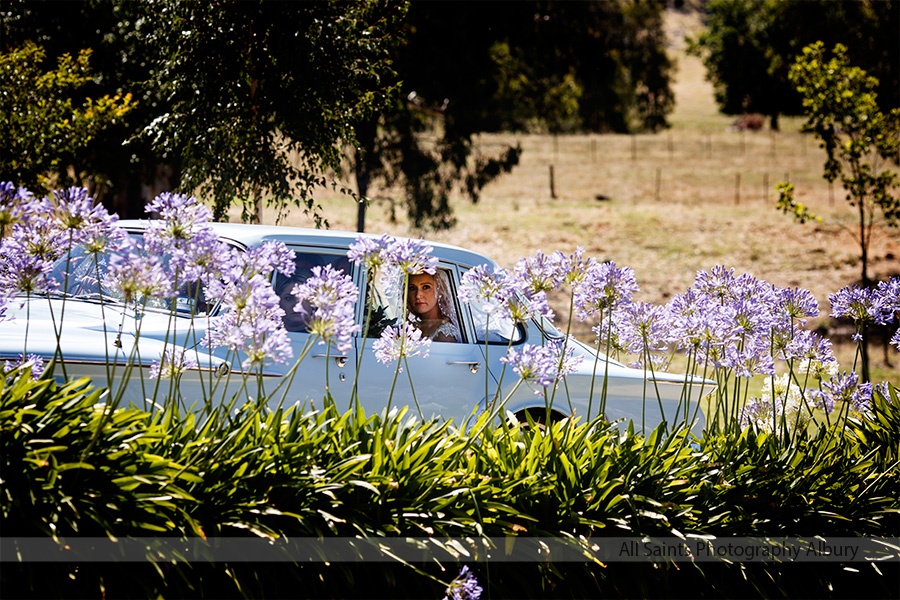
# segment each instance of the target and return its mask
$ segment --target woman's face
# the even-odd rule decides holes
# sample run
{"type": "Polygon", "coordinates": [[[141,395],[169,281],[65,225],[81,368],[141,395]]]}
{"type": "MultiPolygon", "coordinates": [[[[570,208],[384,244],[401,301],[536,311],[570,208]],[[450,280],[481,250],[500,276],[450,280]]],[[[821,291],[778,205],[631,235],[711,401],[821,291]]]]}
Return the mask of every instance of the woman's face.
{"type": "Polygon", "coordinates": [[[301,331],[305,330],[305,326],[302,314],[294,311],[298,299],[291,293],[296,283],[291,282],[283,288],[279,296],[280,306],[285,312],[283,319],[285,327],[288,331],[301,331]]]}
{"type": "Polygon", "coordinates": [[[427,274],[422,274],[418,275],[410,275],[408,283],[408,292],[407,296],[409,309],[421,319],[435,319],[440,317],[440,312],[437,303],[437,297],[434,276],[427,274]]]}

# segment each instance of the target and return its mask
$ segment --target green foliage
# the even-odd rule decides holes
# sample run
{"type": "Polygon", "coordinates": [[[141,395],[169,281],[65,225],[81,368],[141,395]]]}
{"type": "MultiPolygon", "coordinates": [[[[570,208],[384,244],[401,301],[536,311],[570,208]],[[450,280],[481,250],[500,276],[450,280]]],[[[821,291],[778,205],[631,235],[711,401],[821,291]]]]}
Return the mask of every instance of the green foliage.
{"type": "MultiPolygon", "coordinates": [[[[646,438],[601,423],[558,422],[546,429],[527,427],[473,428],[476,438],[446,423],[410,421],[402,411],[386,416],[339,413],[327,399],[323,411],[268,412],[250,404],[230,415],[214,414],[198,422],[173,410],[149,415],[131,409],[115,411],[91,446],[103,407],[82,380],[58,387],[49,377],[8,379],[0,393],[3,473],[0,507],[4,536],[133,536],[301,538],[319,536],[366,537],[460,537],[554,536],[589,545],[592,538],[611,536],[889,536],[899,527],[897,442],[900,437],[900,403],[892,387],[889,400],[876,393],[873,415],[791,440],[746,431],[693,439],[682,428],[667,436],[662,426],[646,438]]],[[[197,560],[160,565],[131,564],[126,570],[99,564],[2,563],[2,581],[6,592],[27,595],[255,596],[295,595],[299,585],[307,596],[439,597],[456,570],[433,564],[332,564],[254,563],[206,564],[197,560]]],[[[817,563],[813,573],[803,564],[643,564],[549,563],[525,570],[514,564],[494,563],[477,567],[479,582],[498,597],[658,596],[687,584],[695,595],[746,595],[748,583],[754,596],[851,595],[864,582],[875,596],[895,593],[889,565],[856,573],[834,563],[817,563]]]]}
{"type": "Polygon", "coordinates": [[[898,105],[897,91],[900,86],[900,54],[883,50],[895,46],[900,18],[897,1],[860,2],[853,0],[712,0],[706,4],[708,28],[689,43],[690,52],[702,57],[707,68],[709,80],[714,84],[717,103],[725,114],[759,112],[772,117],[773,129],[777,129],[778,114],[801,115],[802,107],[789,78],[789,72],[795,58],[805,46],[822,39],[829,47],[841,42],[849,47],[852,59],[878,77],[882,84],[882,110],[898,105]]]}
{"type": "MultiPolygon", "coordinates": [[[[864,285],[868,284],[868,252],[873,224],[877,213],[881,213],[889,227],[900,225],[900,199],[897,195],[897,172],[886,163],[897,160],[900,149],[900,109],[894,109],[888,114],[881,111],[877,101],[877,80],[858,67],[850,65],[847,49],[841,45],[835,46],[832,58],[825,55],[824,43],[819,42],[806,48],[791,69],[790,77],[803,99],[803,108],[807,118],[804,129],[814,134],[822,143],[827,155],[823,176],[829,181],[839,180],[846,192],[846,201],[856,209],[858,220],[856,235],[861,254],[861,279],[864,285]]],[[[791,190],[784,190],[785,195],[792,196],[791,190]]]]}
{"type": "Polygon", "coordinates": [[[48,180],[64,178],[68,168],[77,162],[77,157],[100,131],[116,122],[132,109],[131,94],[105,95],[95,99],[87,97],[79,105],[75,99],[76,91],[90,83],[93,75],[90,65],[91,50],[81,50],[76,58],[66,53],[59,57],[55,69],[44,71],[45,49],[33,43],[28,43],[0,54],[0,115],[0,135],[4,140],[4,150],[0,159],[0,171],[4,180],[14,181],[39,193],[45,193],[53,184],[48,180]]]}
{"type": "Polygon", "coordinates": [[[821,222],[821,218],[811,213],[807,206],[796,202],[794,194],[795,190],[794,185],[783,182],[776,185],[776,190],[779,194],[779,198],[776,202],[776,208],[785,214],[792,215],[796,222],[803,224],[810,220],[821,222]]]}
{"type": "Polygon", "coordinates": [[[146,6],[147,16],[159,23],[154,46],[163,58],[154,78],[172,110],[156,117],[146,130],[158,151],[179,159],[183,169],[181,188],[200,191],[213,199],[217,221],[235,201],[242,205],[244,221],[254,217],[264,198],[281,211],[296,205],[320,217],[311,194],[314,187],[327,184],[326,170],[340,171],[343,144],[354,144],[354,125],[375,115],[393,94],[389,54],[395,43],[398,22],[404,13],[403,3],[373,0],[365,2],[256,3],[210,2],[197,3],[167,2],[146,6]]]}

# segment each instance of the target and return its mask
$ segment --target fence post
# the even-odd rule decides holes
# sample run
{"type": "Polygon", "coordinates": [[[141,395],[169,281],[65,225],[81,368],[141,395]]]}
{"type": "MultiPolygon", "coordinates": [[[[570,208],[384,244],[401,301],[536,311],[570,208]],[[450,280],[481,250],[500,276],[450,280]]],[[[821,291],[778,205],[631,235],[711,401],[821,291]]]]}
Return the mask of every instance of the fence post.
{"type": "Polygon", "coordinates": [[[655,197],[656,201],[660,201],[661,197],[661,168],[657,167],[656,171],[655,190],[655,197]]]}
{"type": "Polygon", "coordinates": [[[763,203],[766,203],[768,199],[769,177],[767,171],[764,175],[763,186],[763,203]]]}
{"type": "Polygon", "coordinates": [[[554,169],[554,165],[550,164],[549,167],[549,177],[550,191],[550,195],[552,199],[556,199],[555,184],[554,169]]]}
{"type": "Polygon", "coordinates": [[[741,173],[737,173],[735,180],[735,204],[738,205],[740,204],[740,195],[741,177],[741,173]]]}

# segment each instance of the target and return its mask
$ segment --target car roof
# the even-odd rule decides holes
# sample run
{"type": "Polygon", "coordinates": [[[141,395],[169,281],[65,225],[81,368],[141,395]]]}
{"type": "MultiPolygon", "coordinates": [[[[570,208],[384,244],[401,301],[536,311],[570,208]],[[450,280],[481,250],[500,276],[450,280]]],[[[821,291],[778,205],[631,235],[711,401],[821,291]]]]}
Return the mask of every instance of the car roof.
{"type": "MultiPolygon", "coordinates": [[[[379,239],[380,234],[363,233],[294,227],[231,223],[209,223],[213,230],[219,237],[246,246],[257,246],[268,241],[280,241],[290,245],[309,245],[343,249],[347,248],[360,237],[379,239]]],[[[453,245],[425,240],[435,249],[432,255],[443,261],[468,266],[484,264],[498,267],[495,262],[482,254],[453,245]]],[[[144,230],[149,220],[121,220],[118,225],[131,230],[144,230]]],[[[409,238],[395,237],[401,241],[409,238]]]]}

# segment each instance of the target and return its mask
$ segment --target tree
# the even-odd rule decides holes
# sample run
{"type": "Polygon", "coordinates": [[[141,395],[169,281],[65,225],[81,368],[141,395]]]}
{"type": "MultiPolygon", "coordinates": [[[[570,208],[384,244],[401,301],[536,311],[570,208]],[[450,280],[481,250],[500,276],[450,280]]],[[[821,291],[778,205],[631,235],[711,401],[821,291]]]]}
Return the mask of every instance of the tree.
{"type": "Polygon", "coordinates": [[[154,44],[164,56],[154,78],[172,111],[159,115],[145,130],[158,150],[178,159],[182,168],[182,187],[213,197],[217,220],[236,202],[242,204],[244,220],[257,216],[264,200],[282,211],[297,205],[318,219],[322,216],[311,195],[314,188],[328,183],[327,170],[340,171],[343,145],[355,143],[355,124],[370,117],[390,100],[394,89],[389,54],[396,40],[406,5],[388,0],[367,0],[363,2],[232,2],[221,0],[198,3],[167,0],[146,7],[160,25],[154,44]],[[291,161],[291,152],[300,159],[291,161]]]}
{"type": "Polygon", "coordinates": [[[84,174],[76,179],[69,177],[69,172],[59,173],[59,185],[84,185],[111,210],[126,218],[144,216],[144,203],[159,191],[170,191],[178,185],[179,169],[177,164],[168,163],[137,135],[153,118],[168,111],[156,87],[148,83],[156,55],[147,42],[156,26],[156,21],[146,17],[144,4],[137,2],[109,2],[105,0],[55,1],[6,0],[0,10],[2,29],[0,44],[7,50],[32,41],[45,49],[49,61],[65,54],[77,55],[83,47],[91,50],[92,79],[83,86],[84,94],[92,97],[130,93],[133,99],[131,111],[95,134],[73,157],[72,173],[84,174]]]}
{"type": "Polygon", "coordinates": [[[711,0],[706,6],[708,21],[706,30],[688,43],[690,51],[703,58],[709,79],[714,85],[717,103],[724,114],[758,112],[770,116],[772,128],[777,130],[779,114],[797,115],[802,112],[800,99],[789,80],[789,71],[794,60],[804,47],[819,39],[829,46],[844,43],[851,59],[879,79],[881,87],[881,107],[885,110],[898,105],[900,84],[900,53],[896,52],[900,14],[896,0],[861,1],[853,0],[711,0]]]}
{"type": "MultiPolygon", "coordinates": [[[[669,82],[670,65],[663,42],[662,18],[663,2],[553,2],[519,1],[515,2],[412,2],[405,25],[406,43],[398,52],[394,65],[403,88],[400,98],[376,123],[361,123],[364,132],[355,161],[359,194],[366,197],[369,185],[376,180],[401,187],[411,222],[416,226],[449,227],[454,223],[448,195],[457,188],[475,202],[486,183],[517,165],[520,149],[512,144],[491,153],[482,153],[472,141],[476,133],[506,130],[551,132],[656,130],[666,125],[665,118],[674,106],[669,82]]],[[[361,205],[357,229],[364,229],[365,205],[361,205]]]]}
{"type": "Polygon", "coordinates": [[[97,133],[122,118],[133,107],[130,94],[93,98],[87,97],[78,105],[74,99],[75,91],[91,81],[90,50],[82,50],[75,58],[66,53],[59,58],[55,69],[43,72],[42,67],[46,54],[43,48],[32,42],[0,54],[0,116],[0,134],[5,146],[0,163],[1,178],[41,193],[65,180],[70,167],[77,177],[85,176],[77,167],[77,156],[97,133]]]}
{"type": "MultiPolygon", "coordinates": [[[[846,201],[856,209],[857,219],[856,239],[860,249],[862,286],[866,287],[871,283],[868,276],[868,255],[873,226],[879,212],[887,225],[893,227],[900,225],[900,198],[897,194],[898,183],[896,170],[886,165],[889,160],[896,163],[900,149],[900,109],[894,109],[887,115],[878,107],[877,96],[878,81],[859,67],[851,66],[846,47],[836,44],[830,58],[826,56],[824,43],[818,42],[805,48],[790,70],[790,79],[800,95],[807,120],[803,128],[820,139],[827,155],[823,175],[830,183],[838,179],[846,192],[846,201]]],[[[793,188],[787,184],[780,184],[779,206],[784,210],[794,207],[793,188]]],[[[866,371],[868,362],[864,354],[863,364],[866,371]]],[[[863,375],[868,381],[868,372],[863,375]]]]}

